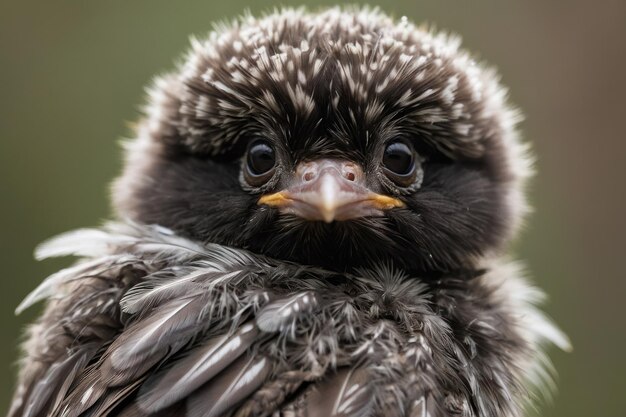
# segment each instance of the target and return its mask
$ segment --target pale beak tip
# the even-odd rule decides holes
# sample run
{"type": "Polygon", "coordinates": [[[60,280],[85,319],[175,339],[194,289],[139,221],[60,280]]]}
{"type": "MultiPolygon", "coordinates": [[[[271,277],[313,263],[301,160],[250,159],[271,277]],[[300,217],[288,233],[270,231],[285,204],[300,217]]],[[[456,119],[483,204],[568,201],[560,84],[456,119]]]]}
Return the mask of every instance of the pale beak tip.
{"type": "Polygon", "coordinates": [[[324,222],[327,223],[331,223],[334,221],[335,217],[335,210],[331,210],[326,209],[322,210],[321,211],[322,217],[324,222]]]}

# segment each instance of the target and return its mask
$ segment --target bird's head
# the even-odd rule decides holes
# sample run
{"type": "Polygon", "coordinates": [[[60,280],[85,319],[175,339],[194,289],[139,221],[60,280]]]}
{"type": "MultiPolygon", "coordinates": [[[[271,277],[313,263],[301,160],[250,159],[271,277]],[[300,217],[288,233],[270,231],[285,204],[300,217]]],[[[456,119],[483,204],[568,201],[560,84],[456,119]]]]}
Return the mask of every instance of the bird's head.
{"type": "Polygon", "coordinates": [[[388,260],[418,273],[434,273],[474,267],[481,256],[504,248],[525,210],[521,185],[528,172],[524,149],[515,134],[516,113],[508,105],[494,72],[473,61],[459,46],[456,38],[415,27],[404,19],[396,22],[375,10],[330,10],[315,14],[287,9],[258,19],[248,16],[230,26],[219,28],[203,41],[195,41],[178,70],[155,81],[135,140],[128,143],[126,169],[114,187],[114,201],[119,214],[144,223],[156,223],[195,239],[240,247],[272,257],[342,270],[388,260]]]}

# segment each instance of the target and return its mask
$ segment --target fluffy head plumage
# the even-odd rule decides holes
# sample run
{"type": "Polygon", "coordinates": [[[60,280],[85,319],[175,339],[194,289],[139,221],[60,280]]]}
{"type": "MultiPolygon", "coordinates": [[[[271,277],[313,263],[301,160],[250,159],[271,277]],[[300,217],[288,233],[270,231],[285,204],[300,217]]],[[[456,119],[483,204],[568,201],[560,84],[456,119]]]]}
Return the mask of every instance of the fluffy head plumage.
{"type": "Polygon", "coordinates": [[[244,247],[276,257],[310,263],[323,263],[329,256],[344,259],[339,268],[358,266],[358,259],[405,258],[409,269],[424,271],[447,270],[472,267],[483,254],[501,249],[509,240],[526,210],[522,188],[529,171],[528,158],[514,128],[519,114],[506,103],[506,90],[499,85],[495,72],[474,61],[469,54],[459,48],[458,38],[416,27],[404,18],[397,22],[375,9],[345,10],[336,8],[317,13],[286,9],[258,19],[249,15],[210,34],[207,40],[195,40],[182,65],[171,74],[158,78],[150,91],[145,120],[139,126],[137,139],[129,144],[126,170],[114,188],[115,205],[121,215],[145,222],[162,224],[194,238],[244,247]],[[383,216],[325,225],[301,221],[254,204],[260,192],[280,186],[282,176],[290,174],[298,162],[317,157],[340,157],[359,162],[373,178],[381,144],[398,135],[409,138],[424,158],[425,179],[420,189],[402,190],[385,181],[372,179],[371,186],[402,197],[409,207],[383,216]],[[238,162],[247,143],[258,136],[271,141],[284,156],[276,176],[263,189],[250,189],[241,184],[238,162]]]}

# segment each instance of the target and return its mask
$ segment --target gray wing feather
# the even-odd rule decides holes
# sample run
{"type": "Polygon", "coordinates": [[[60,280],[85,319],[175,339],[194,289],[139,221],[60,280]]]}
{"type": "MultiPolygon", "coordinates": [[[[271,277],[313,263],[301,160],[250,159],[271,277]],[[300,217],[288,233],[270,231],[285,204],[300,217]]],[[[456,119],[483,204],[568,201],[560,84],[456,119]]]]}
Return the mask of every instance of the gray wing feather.
{"type": "Polygon", "coordinates": [[[188,412],[187,417],[217,417],[225,414],[258,389],[264,384],[271,370],[270,361],[266,358],[249,358],[244,356],[221,373],[203,388],[194,392],[187,400],[188,412]]]}
{"type": "Polygon", "coordinates": [[[143,379],[139,379],[131,383],[108,391],[106,396],[104,396],[89,409],[88,413],[84,413],[89,417],[106,417],[112,414],[114,410],[128,398],[137,391],[137,390],[144,381],[143,379]]]}
{"type": "Polygon", "coordinates": [[[111,366],[115,371],[122,372],[128,371],[135,367],[140,367],[147,361],[152,362],[157,361],[163,356],[158,354],[166,351],[171,354],[174,348],[179,347],[202,326],[203,312],[206,305],[206,300],[200,296],[174,300],[156,309],[152,315],[131,325],[128,330],[121,334],[109,349],[111,366]]]}
{"type": "Polygon", "coordinates": [[[23,414],[24,417],[33,417],[49,415],[51,410],[55,410],[59,405],[69,389],[70,385],[74,378],[85,366],[88,361],[93,355],[96,349],[93,345],[83,347],[70,355],[62,361],[51,365],[43,378],[36,383],[29,396],[23,414]]]}
{"type": "Polygon", "coordinates": [[[145,281],[130,289],[120,303],[124,312],[130,314],[134,314],[141,311],[145,311],[159,304],[178,297],[188,295],[190,291],[197,291],[201,287],[198,283],[204,281],[212,282],[221,279],[228,279],[243,272],[239,270],[228,272],[218,270],[214,267],[209,267],[198,270],[195,270],[185,275],[170,277],[164,279],[155,274],[145,281]]]}
{"type": "MultiPolygon", "coordinates": [[[[252,324],[244,324],[234,335],[221,336],[207,342],[187,356],[176,363],[163,374],[157,374],[154,378],[157,382],[138,398],[140,409],[150,413],[159,411],[183,399],[214,377],[243,354],[256,339],[259,333],[258,328],[252,324]]],[[[150,387],[150,380],[145,386],[150,387]]]]}
{"type": "Polygon", "coordinates": [[[370,379],[368,375],[364,370],[356,369],[343,369],[335,374],[317,384],[306,399],[308,414],[311,417],[363,417],[371,415],[373,407],[373,393],[370,379]]]}
{"type": "Polygon", "coordinates": [[[408,415],[410,417],[432,417],[448,415],[451,413],[442,410],[436,403],[432,396],[425,394],[423,396],[415,400],[411,406],[410,411],[408,415]]]}
{"type": "Polygon", "coordinates": [[[297,318],[303,314],[307,314],[317,307],[318,303],[316,295],[313,291],[306,291],[287,298],[276,300],[271,302],[263,308],[258,314],[256,320],[258,326],[262,331],[269,332],[275,332],[280,330],[293,323],[297,318]]]}
{"type": "Polygon", "coordinates": [[[304,384],[308,381],[318,380],[321,375],[322,371],[315,372],[293,371],[288,371],[279,375],[274,379],[268,382],[251,396],[235,413],[234,417],[258,417],[272,415],[278,411],[289,397],[295,393],[304,384]]]}
{"type": "Polygon", "coordinates": [[[91,276],[99,273],[93,269],[98,269],[102,271],[112,268],[112,266],[137,261],[136,257],[125,255],[111,255],[90,261],[80,263],[71,267],[63,269],[47,277],[36,289],[26,296],[24,300],[19,304],[15,311],[16,314],[20,314],[28,308],[37,303],[51,297],[61,285],[71,279],[75,279],[88,272],[91,276]]]}
{"type": "Polygon", "coordinates": [[[53,416],[76,417],[81,415],[88,410],[104,396],[107,388],[101,381],[99,370],[91,367],[76,384],[69,395],[65,398],[53,416]]]}

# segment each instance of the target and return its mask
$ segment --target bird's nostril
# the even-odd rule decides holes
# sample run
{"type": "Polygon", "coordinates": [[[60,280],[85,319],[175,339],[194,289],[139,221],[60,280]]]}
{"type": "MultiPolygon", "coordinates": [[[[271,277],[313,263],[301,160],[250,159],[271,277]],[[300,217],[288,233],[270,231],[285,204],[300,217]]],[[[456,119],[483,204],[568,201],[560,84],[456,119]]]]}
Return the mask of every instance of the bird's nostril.
{"type": "Polygon", "coordinates": [[[356,167],[351,163],[349,163],[342,166],[342,174],[345,179],[352,182],[356,180],[356,167]]]}

